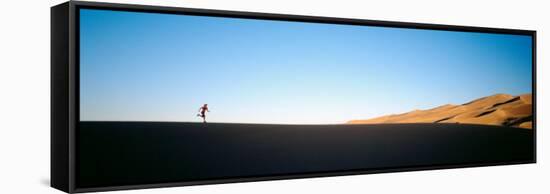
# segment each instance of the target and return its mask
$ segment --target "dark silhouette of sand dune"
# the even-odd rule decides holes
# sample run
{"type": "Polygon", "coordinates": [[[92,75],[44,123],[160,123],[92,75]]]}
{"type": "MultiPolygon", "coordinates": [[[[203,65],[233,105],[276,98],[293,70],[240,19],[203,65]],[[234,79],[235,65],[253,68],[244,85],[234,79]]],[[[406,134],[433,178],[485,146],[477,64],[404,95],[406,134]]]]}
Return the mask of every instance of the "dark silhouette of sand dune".
{"type": "MultiPolygon", "coordinates": [[[[89,187],[214,179],[272,175],[350,170],[374,170],[378,169],[456,165],[471,165],[533,162],[534,157],[533,130],[500,126],[440,123],[343,125],[283,125],[210,123],[206,126],[200,123],[126,122],[81,122],[77,131],[77,186],[82,187],[89,187]]],[[[437,109],[449,109],[449,107],[441,107],[437,109]]]]}
{"type": "Polygon", "coordinates": [[[383,116],[371,119],[363,120],[353,120],[346,123],[351,124],[364,124],[387,123],[458,123],[481,124],[507,126],[525,128],[532,128],[532,122],[533,118],[532,111],[532,94],[526,94],[518,96],[514,96],[506,94],[497,94],[491,96],[485,97],[460,105],[453,105],[449,104],[426,110],[415,110],[407,113],[383,116]]]}

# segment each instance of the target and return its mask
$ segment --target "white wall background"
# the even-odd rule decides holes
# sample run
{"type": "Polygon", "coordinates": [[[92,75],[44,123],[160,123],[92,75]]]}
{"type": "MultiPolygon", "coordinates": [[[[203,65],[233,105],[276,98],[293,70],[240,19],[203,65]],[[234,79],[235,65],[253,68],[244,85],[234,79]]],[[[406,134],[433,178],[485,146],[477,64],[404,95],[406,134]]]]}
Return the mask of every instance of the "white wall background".
{"type": "MultiPolygon", "coordinates": [[[[428,0],[379,0],[375,1],[353,0],[322,1],[316,0],[267,0],[263,1],[243,0],[158,0],[109,0],[109,2],[130,3],[260,12],[325,16],[445,24],[538,30],[538,164],[427,171],[305,179],[183,187],[110,192],[112,193],[183,193],[192,194],[215,193],[319,193],[462,193],[548,193],[550,189],[548,182],[550,175],[549,151],[549,136],[550,116],[549,103],[541,99],[550,99],[549,90],[544,89],[549,82],[548,56],[550,41],[550,23],[546,18],[550,17],[548,3],[540,0],[509,1],[505,0],[454,0],[450,1],[428,0]]],[[[50,18],[50,7],[64,0],[22,0],[2,1],[0,27],[0,193],[62,193],[49,187],[49,138],[50,94],[49,90],[50,18]]]]}

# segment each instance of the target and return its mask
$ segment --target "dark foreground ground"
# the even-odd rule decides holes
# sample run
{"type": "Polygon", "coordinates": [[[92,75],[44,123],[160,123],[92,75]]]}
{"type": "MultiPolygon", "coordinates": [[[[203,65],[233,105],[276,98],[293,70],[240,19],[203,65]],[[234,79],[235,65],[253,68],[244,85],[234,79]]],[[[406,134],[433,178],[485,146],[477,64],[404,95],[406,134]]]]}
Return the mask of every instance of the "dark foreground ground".
{"type": "Polygon", "coordinates": [[[276,175],[325,171],[437,165],[512,162],[532,161],[534,157],[533,131],[528,129],[459,124],[391,124],[369,125],[279,125],[211,123],[206,127],[199,123],[112,122],[81,122],[77,135],[78,139],[77,150],[77,187],[87,187],[172,182],[260,175],[276,175]]]}

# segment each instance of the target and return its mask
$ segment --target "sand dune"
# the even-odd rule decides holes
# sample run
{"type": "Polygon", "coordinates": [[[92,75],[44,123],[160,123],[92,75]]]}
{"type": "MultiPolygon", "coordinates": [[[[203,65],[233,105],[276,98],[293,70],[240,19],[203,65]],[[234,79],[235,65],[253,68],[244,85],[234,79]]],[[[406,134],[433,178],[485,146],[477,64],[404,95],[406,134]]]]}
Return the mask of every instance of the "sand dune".
{"type": "Polygon", "coordinates": [[[516,96],[505,94],[498,94],[477,99],[461,105],[455,105],[449,104],[426,110],[416,110],[401,114],[395,114],[364,120],[353,120],[346,122],[349,124],[364,124],[387,123],[459,123],[482,124],[517,127],[524,128],[532,128],[532,94],[527,94],[516,96]]]}
{"type": "Polygon", "coordinates": [[[225,178],[291,174],[334,171],[341,171],[347,169],[362,169],[377,173],[379,169],[411,170],[410,167],[422,169],[426,167],[435,168],[454,167],[458,164],[466,166],[492,165],[506,163],[521,163],[534,162],[534,130],[486,125],[415,123],[407,124],[339,125],[290,125],[209,123],[206,127],[201,123],[155,122],[79,122],[77,149],[80,154],[77,159],[79,187],[85,188],[114,185],[126,185],[150,183],[160,180],[168,182],[208,180],[225,178]]]}

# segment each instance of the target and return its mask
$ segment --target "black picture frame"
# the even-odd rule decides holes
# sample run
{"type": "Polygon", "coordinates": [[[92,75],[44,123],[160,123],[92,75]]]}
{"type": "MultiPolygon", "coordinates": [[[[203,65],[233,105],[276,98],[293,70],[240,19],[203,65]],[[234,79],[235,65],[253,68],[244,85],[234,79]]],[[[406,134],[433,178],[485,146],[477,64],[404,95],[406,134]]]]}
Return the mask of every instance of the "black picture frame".
{"type": "Polygon", "coordinates": [[[68,193],[149,188],[212,184],[302,178],[350,175],[411,171],[473,167],[518,164],[536,163],[536,76],[536,31],[526,30],[476,27],[385,21],[294,15],[201,9],[168,7],[141,5],[70,1],[51,8],[51,186],[68,193]],[[79,12],[80,8],[156,13],[181,14],[189,15],[274,20],[321,23],[386,27],[451,31],[527,35],[532,37],[532,74],[533,108],[534,160],[496,163],[464,164],[458,164],[427,166],[405,166],[397,168],[386,168],[363,170],[324,172],[292,174],[277,176],[244,177],[225,179],[201,181],[163,183],[157,184],[123,185],[117,186],[86,188],[80,188],[75,183],[75,163],[77,152],[76,146],[78,129],[79,113],[79,63],[79,12]]]}

